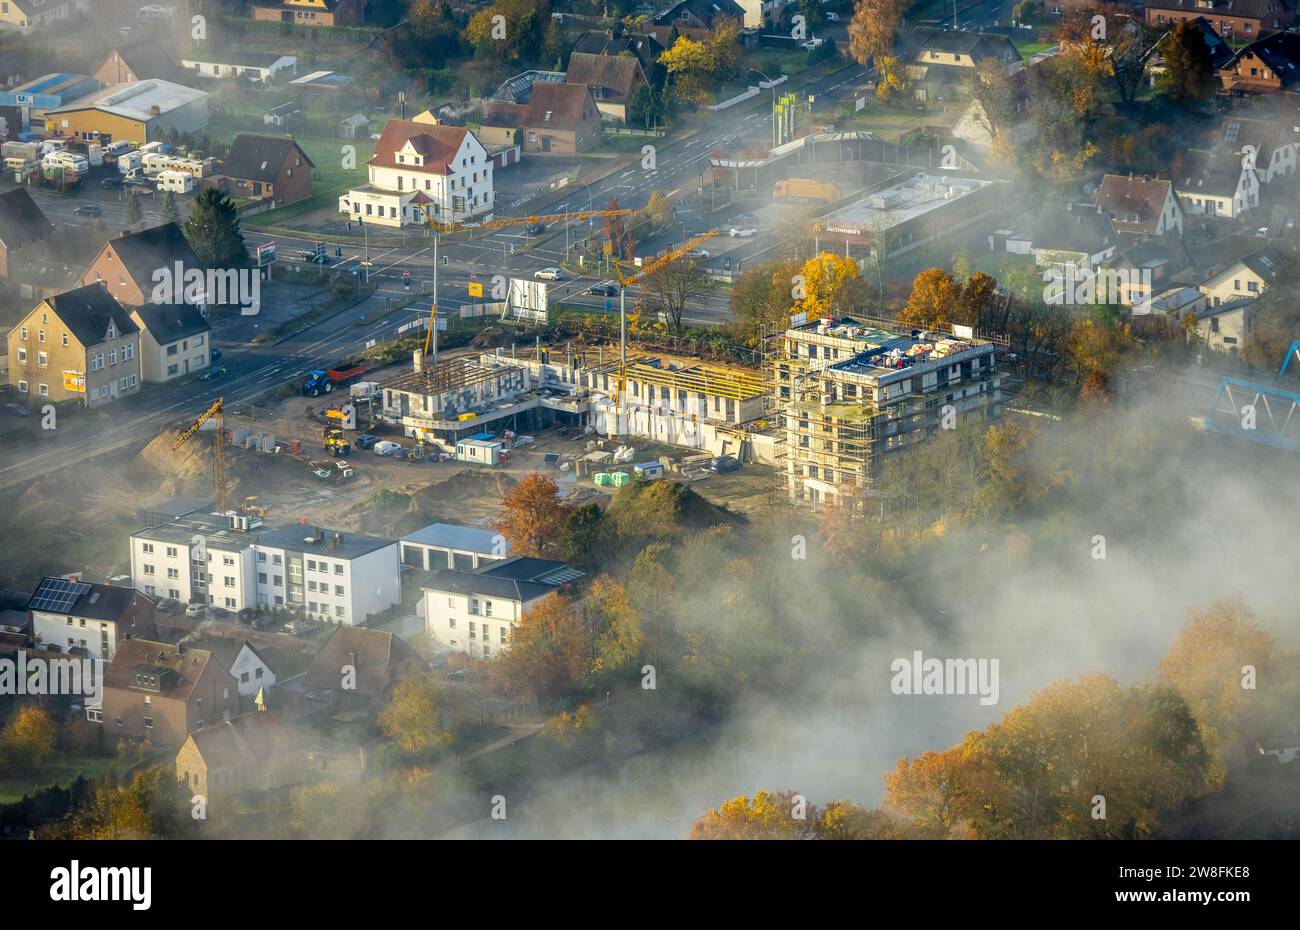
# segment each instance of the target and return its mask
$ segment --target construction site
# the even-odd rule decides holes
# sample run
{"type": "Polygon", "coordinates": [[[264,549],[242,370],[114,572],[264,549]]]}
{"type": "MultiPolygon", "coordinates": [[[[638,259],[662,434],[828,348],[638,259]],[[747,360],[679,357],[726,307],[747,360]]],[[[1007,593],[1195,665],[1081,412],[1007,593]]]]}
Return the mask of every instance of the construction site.
{"type": "Polygon", "coordinates": [[[994,341],[975,338],[967,327],[947,327],[934,331],[901,328],[891,321],[841,317],[803,321],[776,337],[779,347],[771,359],[773,398],[784,425],[776,462],[792,503],[815,507],[840,501],[859,507],[887,459],[935,435],[940,429],[953,429],[972,420],[991,420],[1003,415],[1003,375],[998,369],[998,355],[1005,348],[994,341]]]}

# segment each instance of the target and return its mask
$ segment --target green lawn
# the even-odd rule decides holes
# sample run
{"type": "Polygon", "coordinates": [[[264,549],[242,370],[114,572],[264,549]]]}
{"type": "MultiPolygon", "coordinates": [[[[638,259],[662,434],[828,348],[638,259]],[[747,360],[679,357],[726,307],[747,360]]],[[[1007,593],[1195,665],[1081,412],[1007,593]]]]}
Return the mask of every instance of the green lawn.
{"type": "MultiPolygon", "coordinates": [[[[338,197],[344,192],[367,181],[366,165],[374,152],[374,142],[368,139],[347,140],[294,133],[295,139],[315,165],[314,194],[303,201],[243,219],[242,226],[256,228],[282,225],[287,221],[326,207],[336,208],[338,197]],[[345,160],[354,167],[344,168],[345,160]]],[[[214,121],[208,131],[213,137],[230,140],[242,132],[261,132],[252,125],[245,125],[237,118],[214,121]]],[[[372,132],[379,132],[383,123],[376,121],[369,126],[372,132]]]]}
{"type": "Polygon", "coordinates": [[[0,778],[0,803],[11,803],[21,800],[24,794],[31,795],[41,788],[56,784],[66,787],[80,774],[87,779],[100,778],[120,768],[119,760],[114,757],[67,757],[60,754],[41,766],[39,774],[21,778],[0,778]]]}
{"type": "Polygon", "coordinates": [[[1013,39],[1013,43],[1023,58],[1028,61],[1031,57],[1054,47],[1056,43],[1046,42],[1032,41],[1027,38],[1024,40],[1013,39]]]}

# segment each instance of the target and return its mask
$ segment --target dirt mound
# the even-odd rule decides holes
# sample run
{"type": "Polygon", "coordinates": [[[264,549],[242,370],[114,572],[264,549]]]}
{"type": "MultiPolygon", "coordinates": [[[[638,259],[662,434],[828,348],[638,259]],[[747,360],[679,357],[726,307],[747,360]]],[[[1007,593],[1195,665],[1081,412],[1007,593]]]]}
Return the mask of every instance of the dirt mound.
{"type": "Polygon", "coordinates": [[[466,469],[441,482],[429,485],[413,494],[410,503],[410,510],[427,515],[443,512],[446,504],[486,497],[502,498],[515,483],[514,479],[502,473],[478,471],[466,469]]]}
{"type": "Polygon", "coordinates": [[[488,326],[483,328],[468,344],[471,349],[489,349],[508,345],[509,339],[505,331],[499,327],[488,326]]]}
{"type": "Polygon", "coordinates": [[[165,477],[193,481],[202,480],[211,474],[213,457],[212,444],[214,434],[202,431],[197,432],[185,443],[178,448],[172,448],[180,434],[177,430],[165,430],[148,443],[140,452],[139,460],[165,477]]]}

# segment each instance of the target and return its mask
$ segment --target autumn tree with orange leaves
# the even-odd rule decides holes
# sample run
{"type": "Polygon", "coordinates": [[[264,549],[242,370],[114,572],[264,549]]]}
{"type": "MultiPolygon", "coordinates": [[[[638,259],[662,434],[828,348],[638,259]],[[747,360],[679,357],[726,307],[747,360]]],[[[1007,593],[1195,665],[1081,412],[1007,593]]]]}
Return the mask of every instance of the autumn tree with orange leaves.
{"type": "Polygon", "coordinates": [[[884,812],[868,810],[846,801],[835,801],[821,808],[792,791],[768,792],[759,790],[751,797],[741,796],[727,801],[698,818],[688,836],[695,840],[731,840],[754,839],[779,840],[833,839],[892,839],[905,837],[905,826],[884,812]]]}
{"type": "Polygon", "coordinates": [[[492,527],[504,537],[514,555],[537,557],[552,557],[557,550],[569,513],[569,508],[560,501],[558,485],[543,473],[533,472],[524,477],[504,496],[500,518],[492,527]]]}
{"type": "Polygon", "coordinates": [[[594,641],[579,603],[572,598],[559,594],[550,594],[533,605],[511,631],[506,648],[492,662],[490,670],[494,687],[506,694],[518,696],[529,695],[544,703],[553,701],[567,693],[590,669],[593,657],[594,641]]]}

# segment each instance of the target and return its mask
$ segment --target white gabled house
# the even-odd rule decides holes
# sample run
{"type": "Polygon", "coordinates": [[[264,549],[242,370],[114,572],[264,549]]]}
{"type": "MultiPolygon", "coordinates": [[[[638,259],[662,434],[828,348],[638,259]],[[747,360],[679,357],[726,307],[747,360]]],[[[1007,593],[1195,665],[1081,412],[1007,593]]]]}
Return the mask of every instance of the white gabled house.
{"type": "Polygon", "coordinates": [[[441,222],[455,222],[491,213],[495,203],[492,161],[484,146],[470,129],[439,124],[423,114],[413,120],[392,120],[386,124],[368,166],[368,184],[352,189],[339,198],[339,211],[357,221],[395,227],[425,224],[427,216],[441,222]]]}

